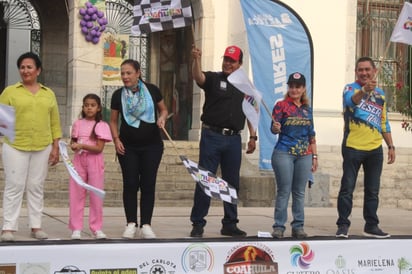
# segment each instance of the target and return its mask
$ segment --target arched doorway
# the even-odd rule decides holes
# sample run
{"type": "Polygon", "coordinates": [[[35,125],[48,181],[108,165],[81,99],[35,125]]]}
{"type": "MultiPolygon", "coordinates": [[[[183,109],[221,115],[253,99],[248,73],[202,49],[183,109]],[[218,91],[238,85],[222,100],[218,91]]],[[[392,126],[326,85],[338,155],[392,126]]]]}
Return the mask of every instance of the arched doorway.
{"type": "Polygon", "coordinates": [[[155,62],[157,71],[157,81],[170,115],[166,128],[171,137],[175,140],[188,140],[189,130],[191,129],[192,121],[193,85],[191,70],[191,58],[192,36],[190,28],[180,28],[151,34],[152,40],[152,48],[154,59],[152,63],[155,62]]]}
{"type": "Polygon", "coordinates": [[[38,13],[29,0],[0,0],[0,83],[0,92],[7,86],[20,80],[18,74],[15,61],[22,52],[32,51],[40,55],[40,23],[38,13]]]}

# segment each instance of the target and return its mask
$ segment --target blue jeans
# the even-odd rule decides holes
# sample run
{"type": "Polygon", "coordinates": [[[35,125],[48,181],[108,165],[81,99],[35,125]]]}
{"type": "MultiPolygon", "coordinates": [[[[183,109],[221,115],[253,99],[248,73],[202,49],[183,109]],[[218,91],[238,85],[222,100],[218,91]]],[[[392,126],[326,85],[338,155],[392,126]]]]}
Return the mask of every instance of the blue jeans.
{"type": "MultiPolygon", "coordinates": [[[[202,129],[200,143],[199,167],[200,166],[215,174],[216,174],[219,164],[221,169],[222,179],[234,187],[239,192],[239,187],[241,159],[241,135],[226,136],[208,129],[202,129]]],[[[205,216],[207,216],[210,205],[210,197],[206,195],[198,184],[196,184],[194,199],[194,204],[192,208],[190,220],[194,225],[205,226],[206,224],[205,216]]],[[[235,226],[238,222],[237,205],[226,202],[223,202],[224,210],[224,216],[221,223],[225,226],[235,226]]]]}
{"type": "Polygon", "coordinates": [[[292,193],[292,210],[293,220],[291,223],[292,229],[296,229],[303,228],[304,224],[304,211],[305,189],[311,172],[312,162],[312,155],[306,155],[300,156],[289,154],[288,152],[280,151],[275,149],[272,154],[272,166],[276,177],[277,191],[274,215],[275,222],[273,226],[275,228],[280,228],[284,230],[288,215],[287,211],[290,194],[292,193]]]}
{"type": "Polygon", "coordinates": [[[343,175],[341,179],[341,185],[339,193],[337,206],[339,217],[336,224],[339,225],[346,225],[350,226],[351,223],[349,219],[352,209],[352,201],[358,173],[361,165],[363,166],[364,176],[364,194],[363,215],[365,222],[365,228],[367,229],[378,225],[379,221],[377,214],[379,199],[380,179],[382,171],[383,159],[383,151],[381,147],[371,151],[364,151],[358,150],[344,146],[342,146],[343,166],[343,175]]]}

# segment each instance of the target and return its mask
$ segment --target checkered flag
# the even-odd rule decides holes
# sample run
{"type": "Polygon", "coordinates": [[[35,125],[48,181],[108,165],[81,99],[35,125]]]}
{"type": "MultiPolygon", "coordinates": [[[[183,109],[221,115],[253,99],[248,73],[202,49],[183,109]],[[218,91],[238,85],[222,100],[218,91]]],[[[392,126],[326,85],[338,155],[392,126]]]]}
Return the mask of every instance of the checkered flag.
{"type": "Polygon", "coordinates": [[[133,19],[133,24],[131,30],[132,35],[140,36],[142,33],[147,34],[153,32],[160,31],[188,26],[192,25],[192,13],[190,0],[134,0],[133,19]]]}
{"type": "Polygon", "coordinates": [[[184,156],[180,155],[180,158],[187,169],[189,173],[192,177],[199,185],[206,194],[211,197],[216,198],[229,203],[236,204],[238,200],[237,193],[236,189],[234,188],[225,181],[209,171],[198,166],[198,164],[190,160],[184,156]]]}

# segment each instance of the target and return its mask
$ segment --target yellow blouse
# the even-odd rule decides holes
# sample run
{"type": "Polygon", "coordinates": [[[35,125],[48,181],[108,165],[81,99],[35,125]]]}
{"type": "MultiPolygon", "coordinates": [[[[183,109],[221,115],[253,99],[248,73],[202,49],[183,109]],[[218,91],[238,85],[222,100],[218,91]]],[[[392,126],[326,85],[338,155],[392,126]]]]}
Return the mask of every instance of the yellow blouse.
{"type": "Polygon", "coordinates": [[[16,149],[24,151],[38,151],[42,150],[56,139],[61,138],[62,134],[58,106],[54,92],[50,89],[40,84],[40,89],[35,95],[24,87],[22,83],[16,83],[5,88],[0,95],[0,103],[14,107],[16,115],[15,132],[15,139],[12,144],[5,136],[5,142],[16,149]]]}

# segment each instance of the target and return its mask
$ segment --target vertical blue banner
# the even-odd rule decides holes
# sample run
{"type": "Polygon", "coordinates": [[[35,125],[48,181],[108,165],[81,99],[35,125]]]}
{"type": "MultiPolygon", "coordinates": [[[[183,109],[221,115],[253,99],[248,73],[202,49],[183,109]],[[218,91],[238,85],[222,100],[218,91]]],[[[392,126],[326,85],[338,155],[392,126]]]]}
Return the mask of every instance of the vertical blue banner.
{"type": "Polygon", "coordinates": [[[287,92],[287,81],[289,74],[297,71],[303,74],[306,78],[307,97],[312,98],[313,69],[312,42],[309,32],[299,16],[289,7],[279,1],[273,0],[240,0],[247,33],[249,48],[251,59],[254,85],[263,94],[259,127],[260,154],[259,163],[259,168],[265,170],[272,169],[271,162],[271,154],[278,138],[270,132],[271,118],[271,113],[274,105],[277,101],[282,100],[287,92]]]}

